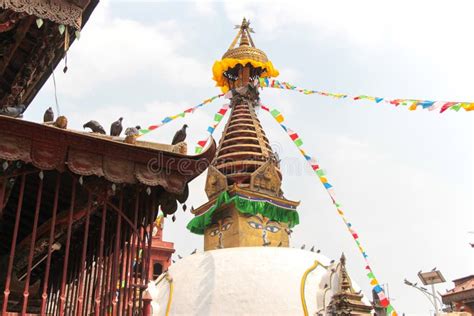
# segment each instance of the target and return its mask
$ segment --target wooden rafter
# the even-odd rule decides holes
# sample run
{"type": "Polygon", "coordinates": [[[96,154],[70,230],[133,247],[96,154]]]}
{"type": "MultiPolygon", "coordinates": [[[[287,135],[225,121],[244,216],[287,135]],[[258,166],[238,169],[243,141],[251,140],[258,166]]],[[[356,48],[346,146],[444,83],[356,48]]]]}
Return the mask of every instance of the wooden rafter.
{"type": "Polygon", "coordinates": [[[3,75],[12,58],[20,45],[23,41],[30,28],[30,27],[34,20],[34,17],[29,16],[29,17],[24,18],[20,23],[14,37],[15,42],[14,43],[11,47],[9,51],[0,61],[0,75],[3,75]]]}

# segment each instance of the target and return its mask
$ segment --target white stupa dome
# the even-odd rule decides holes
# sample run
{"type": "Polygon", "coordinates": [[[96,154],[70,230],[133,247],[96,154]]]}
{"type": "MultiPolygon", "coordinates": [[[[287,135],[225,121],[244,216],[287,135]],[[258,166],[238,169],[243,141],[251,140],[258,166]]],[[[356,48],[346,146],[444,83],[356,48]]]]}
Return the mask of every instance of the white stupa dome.
{"type": "MultiPolygon", "coordinates": [[[[329,268],[319,266],[307,275],[304,290],[304,296],[309,315],[319,314],[325,316],[325,308],[329,303],[334,292],[338,291],[338,263],[330,264],[330,260],[322,255],[312,252],[294,248],[264,247],[245,247],[243,248],[231,248],[208,251],[191,255],[175,263],[169,268],[168,277],[172,279],[173,288],[168,315],[303,315],[302,299],[300,291],[303,275],[318,261],[329,268]]],[[[151,281],[148,289],[152,299],[153,315],[166,315],[170,297],[170,284],[162,274],[156,281],[151,281]]],[[[356,285],[352,284],[355,291],[360,290],[356,285]]],[[[368,302],[364,297],[364,303],[368,302]]]]}

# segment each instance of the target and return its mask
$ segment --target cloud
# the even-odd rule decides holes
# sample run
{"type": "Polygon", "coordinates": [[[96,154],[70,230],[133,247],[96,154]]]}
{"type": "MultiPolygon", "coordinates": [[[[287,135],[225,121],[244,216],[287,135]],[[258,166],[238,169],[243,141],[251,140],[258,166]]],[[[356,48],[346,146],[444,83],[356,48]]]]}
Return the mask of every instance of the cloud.
{"type": "Polygon", "coordinates": [[[183,47],[186,43],[186,36],[180,28],[178,23],[172,19],[161,20],[150,25],[139,21],[114,16],[111,12],[109,2],[100,4],[82,33],[81,39],[72,46],[68,56],[69,62],[69,70],[67,75],[57,74],[61,84],[61,93],[77,98],[91,94],[104,84],[134,87],[137,82],[144,86],[156,86],[168,83],[174,86],[178,84],[193,88],[206,87],[206,82],[202,80],[195,80],[196,76],[202,78],[209,77],[209,65],[201,63],[186,52],[183,47]]]}
{"type": "MultiPolygon", "coordinates": [[[[221,54],[235,34],[232,26],[241,22],[243,15],[250,19],[256,31],[255,40],[268,54],[281,73],[281,79],[309,88],[348,93],[379,93],[387,97],[411,97],[447,99],[472,99],[471,75],[474,71],[474,61],[469,54],[472,50],[470,16],[472,5],[465,1],[449,4],[420,1],[377,2],[373,1],[342,2],[302,1],[217,1],[189,5],[183,13],[181,5],[170,5],[161,17],[144,18],[142,13],[150,10],[148,5],[138,6],[133,18],[120,11],[120,18],[108,2],[101,2],[77,43],[72,46],[69,58],[70,69],[66,75],[57,74],[62,112],[67,115],[73,128],[78,128],[89,119],[98,119],[107,128],[119,115],[125,118],[124,125],[146,125],[158,122],[165,116],[176,114],[217,92],[209,78],[211,61],[221,54]]],[[[380,281],[390,283],[390,293],[399,312],[426,312],[430,305],[403,285],[403,277],[414,279],[419,269],[441,268],[448,280],[470,273],[473,260],[466,231],[472,230],[473,146],[473,119],[467,112],[439,114],[422,111],[409,112],[405,109],[367,103],[358,103],[267,88],[261,95],[263,104],[280,109],[285,116],[287,125],[299,133],[309,154],[315,155],[325,169],[348,216],[359,233],[380,281]]],[[[292,242],[294,246],[314,244],[326,255],[336,260],[343,250],[347,256],[351,276],[370,294],[362,259],[326,193],[287,136],[268,114],[261,110],[259,115],[268,137],[287,167],[284,171],[283,189],[287,198],[300,201],[301,224],[296,227],[292,242]]],[[[205,129],[221,104],[221,100],[208,105],[187,118],[167,125],[149,134],[144,140],[168,143],[181,124],[190,124],[188,143],[190,153],[195,143],[206,135],[205,129]]],[[[179,211],[176,222],[166,221],[165,239],[174,241],[178,253],[184,255],[203,245],[202,237],[188,233],[185,226],[192,217],[189,211],[179,211]]],[[[187,205],[197,207],[207,201],[204,191],[205,174],[190,184],[190,196],[187,205]]],[[[52,97],[50,81],[35,101],[41,108],[31,106],[27,114],[28,119],[36,110],[38,119],[52,97]]],[[[224,121],[215,135],[219,139],[224,121]]]]}

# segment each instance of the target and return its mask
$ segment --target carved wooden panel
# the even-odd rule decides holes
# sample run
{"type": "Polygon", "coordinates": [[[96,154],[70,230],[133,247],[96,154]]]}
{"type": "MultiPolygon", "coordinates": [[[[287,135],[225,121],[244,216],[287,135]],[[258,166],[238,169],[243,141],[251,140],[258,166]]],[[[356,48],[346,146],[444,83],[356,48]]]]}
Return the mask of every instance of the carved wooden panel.
{"type": "Polygon", "coordinates": [[[210,165],[208,169],[208,173],[206,182],[205,191],[207,195],[210,199],[216,195],[216,194],[227,190],[228,187],[227,180],[226,176],[220,172],[217,168],[212,165],[210,165]]]}
{"type": "Polygon", "coordinates": [[[268,161],[258,168],[251,176],[250,189],[257,191],[265,191],[273,193],[278,196],[280,192],[281,184],[281,179],[278,173],[275,163],[272,161],[268,161]]]}

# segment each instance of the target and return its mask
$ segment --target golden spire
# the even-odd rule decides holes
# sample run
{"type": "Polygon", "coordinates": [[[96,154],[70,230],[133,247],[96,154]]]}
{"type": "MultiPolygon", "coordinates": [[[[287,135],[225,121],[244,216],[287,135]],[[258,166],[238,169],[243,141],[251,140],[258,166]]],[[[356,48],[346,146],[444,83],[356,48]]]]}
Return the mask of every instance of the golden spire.
{"type": "Polygon", "coordinates": [[[241,25],[236,25],[235,28],[239,30],[236,36],[232,42],[229,48],[222,58],[247,59],[253,60],[259,62],[268,62],[268,59],[265,53],[259,49],[256,48],[250,33],[254,33],[253,29],[250,26],[250,22],[243,18],[241,25]],[[237,47],[235,46],[239,40],[239,46],[237,47]]]}
{"type": "Polygon", "coordinates": [[[256,47],[251,35],[254,31],[250,26],[250,22],[244,18],[241,24],[234,26],[238,31],[231,44],[220,61],[216,61],[213,66],[213,78],[216,82],[216,86],[221,87],[222,91],[226,92],[231,89],[242,86],[242,82],[234,84],[234,82],[238,76],[239,68],[251,65],[254,69],[253,73],[249,74],[253,79],[258,77],[263,78],[276,77],[280,74],[274,67],[272,63],[264,52],[256,47]]]}

